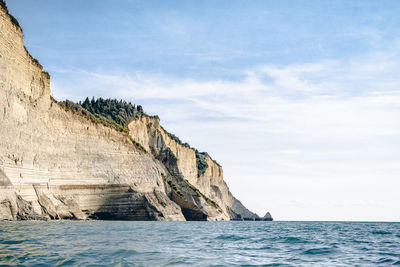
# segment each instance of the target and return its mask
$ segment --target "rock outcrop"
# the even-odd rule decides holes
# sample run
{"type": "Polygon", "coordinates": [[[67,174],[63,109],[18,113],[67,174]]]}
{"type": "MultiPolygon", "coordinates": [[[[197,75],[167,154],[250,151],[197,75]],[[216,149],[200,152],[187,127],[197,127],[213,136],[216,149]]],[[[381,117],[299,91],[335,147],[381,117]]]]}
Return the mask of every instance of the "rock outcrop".
{"type": "Polygon", "coordinates": [[[24,47],[22,37],[22,30],[9,14],[3,1],[0,0],[0,220],[79,219],[154,220],[222,220],[254,218],[259,216],[249,211],[237,200],[233,197],[223,179],[222,168],[207,155],[206,160],[209,167],[199,176],[194,149],[174,141],[161,126],[158,117],[141,116],[129,124],[129,132],[125,133],[87,119],[63,108],[50,95],[50,77],[24,47]],[[137,147],[138,142],[146,151],[137,147]]]}
{"type": "Polygon", "coordinates": [[[158,117],[143,116],[132,121],[128,126],[130,135],[157,159],[164,163],[168,171],[172,174],[171,177],[166,179],[169,184],[175,184],[182,194],[181,196],[176,194],[176,198],[180,197],[179,202],[195,203],[198,208],[211,220],[250,219],[258,218],[258,216],[245,208],[242,203],[233,197],[228,188],[223,178],[223,172],[222,167],[213,160],[206,154],[205,159],[208,166],[202,174],[199,174],[198,167],[196,161],[195,150],[186,144],[182,144],[179,140],[175,140],[169,133],[160,126],[160,121],[158,117]]]}
{"type": "Polygon", "coordinates": [[[265,221],[273,221],[273,219],[270,213],[268,212],[264,215],[266,216],[261,217],[260,220],[265,221]]]}

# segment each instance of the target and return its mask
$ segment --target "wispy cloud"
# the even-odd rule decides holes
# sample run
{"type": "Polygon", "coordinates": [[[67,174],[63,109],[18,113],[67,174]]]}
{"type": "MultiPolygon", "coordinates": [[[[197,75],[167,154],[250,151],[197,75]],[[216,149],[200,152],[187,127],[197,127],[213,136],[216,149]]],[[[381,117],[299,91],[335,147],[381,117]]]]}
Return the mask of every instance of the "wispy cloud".
{"type": "MultiPolygon", "coordinates": [[[[319,109],[328,116],[337,116],[345,112],[349,112],[348,117],[352,114],[345,108],[360,108],[364,105],[370,108],[395,108],[400,94],[400,81],[397,76],[400,65],[397,60],[391,60],[388,55],[378,54],[360,60],[336,61],[325,61],[307,64],[280,66],[263,65],[253,69],[242,72],[242,80],[222,80],[200,81],[186,78],[158,76],[140,73],[128,74],[107,74],[91,72],[83,70],[53,70],[56,78],[53,82],[53,91],[56,97],[62,98],[81,99],[96,92],[96,96],[112,97],[128,99],[136,102],[152,100],[156,100],[154,106],[167,105],[173,105],[175,109],[185,109],[184,115],[191,119],[197,114],[204,112],[209,112],[209,116],[246,119],[250,120],[265,121],[275,114],[281,114],[285,106],[289,105],[295,108],[298,114],[307,112],[309,106],[314,110],[319,109]],[[57,79],[59,73],[68,79],[57,79]],[[335,105],[335,113],[328,108],[335,105]],[[269,116],[264,116],[267,111],[269,116]]],[[[150,110],[156,113],[165,112],[149,106],[150,110]]]]}

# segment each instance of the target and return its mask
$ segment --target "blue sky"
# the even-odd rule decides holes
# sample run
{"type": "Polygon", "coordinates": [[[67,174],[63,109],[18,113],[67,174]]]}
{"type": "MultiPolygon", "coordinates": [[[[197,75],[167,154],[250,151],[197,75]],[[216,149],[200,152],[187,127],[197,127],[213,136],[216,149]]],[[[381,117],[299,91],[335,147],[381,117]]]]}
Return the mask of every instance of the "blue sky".
{"type": "Polygon", "coordinates": [[[42,62],[50,69],[61,61],[65,67],[97,71],[110,71],[110,67],[127,72],[136,71],[164,74],[179,77],[189,77],[197,79],[236,79],[242,77],[236,72],[265,63],[280,65],[309,62],[321,59],[334,59],[361,56],[368,51],[387,48],[387,42],[393,41],[398,36],[400,23],[396,16],[400,10],[396,1],[252,1],[172,1],[60,1],[42,0],[33,2],[28,0],[13,0],[8,4],[24,25],[26,40],[31,52],[41,58],[42,62]]]}
{"type": "Polygon", "coordinates": [[[19,20],[24,30],[24,41],[32,55],[40,61],[52,76],[52,94],[58,99],[82,100],[87,96],[122,98],[142,105],[149,114],[158,114],[166,128],[194,146],[209,153],[223,165],[226,179],[234,194],[250,208],[262,215],[268,210],[280,220],[400,220],[400,215],[392,212],[398,208],[400,196],[397,191],[400,186],[400,79],[400,2],[396,1],[129,1],[100,1],[8,0],[9,9],[19,20]]]}

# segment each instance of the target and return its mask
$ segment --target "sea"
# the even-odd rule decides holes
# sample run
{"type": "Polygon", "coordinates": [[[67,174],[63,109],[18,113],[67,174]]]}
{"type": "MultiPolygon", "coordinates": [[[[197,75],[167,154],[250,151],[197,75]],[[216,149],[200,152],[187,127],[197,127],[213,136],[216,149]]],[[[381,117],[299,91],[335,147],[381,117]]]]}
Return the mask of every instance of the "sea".
{"type": "Polygon", "coordinates": [[[144,222],[122,221],[58,221],[48,222],[31,221],[27,222],[0,222],[0,266],[393,266],[400,265],[400,223],[350,222],[284,222],[280,221],[268,222],[239,221],[223,222],[144,222]]]}

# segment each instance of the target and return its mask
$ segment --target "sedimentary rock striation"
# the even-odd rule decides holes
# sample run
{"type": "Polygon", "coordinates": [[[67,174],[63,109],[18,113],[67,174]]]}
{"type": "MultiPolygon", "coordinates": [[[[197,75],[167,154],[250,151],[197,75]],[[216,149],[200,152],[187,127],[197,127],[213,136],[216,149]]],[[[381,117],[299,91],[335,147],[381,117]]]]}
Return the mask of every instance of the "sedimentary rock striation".
{"type": "Polygon", "coordinates": [[[22,37],[22,30],[6,9],[4,2],[0,1],[0,220],[47,219],[89,219],[148,220],[210,220],[255,219],[259,217],[245,208],[241,203],[232,196],[223,178],[222,168],[209,157],[204,156],[208,166],[202,175],[198,173],[195,150],[176,141],[162,128],[158,117],[140,116],[130,123],[128,132],[122,132],[85,118],[63,108],[50,95],[50,77],[24,47],[22,37]],[[141,149],[135,144],[140,143],[146,150],[141,149]]]}

